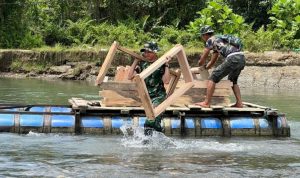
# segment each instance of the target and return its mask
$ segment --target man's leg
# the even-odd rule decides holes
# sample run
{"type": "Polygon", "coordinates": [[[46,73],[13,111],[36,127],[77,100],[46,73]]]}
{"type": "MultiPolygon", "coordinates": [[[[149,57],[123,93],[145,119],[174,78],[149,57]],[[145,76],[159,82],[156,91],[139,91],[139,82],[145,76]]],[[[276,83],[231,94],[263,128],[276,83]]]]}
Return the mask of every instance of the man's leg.
{"type": "Polygon", "coordinates": [[[237,85],[238,78],[241,72],[244,68],[245,64],[245,60],[244,55],[234,55],[232,60],[234,60],[238,63],[236,65],[231,68],[235,69],[228,75],[228,79],[233,82],[233,84],[232,89],[236,99],[236,103],[231,107],[237,107],[241,108],[243,107],[243,103],[242,102],[240,89],[238,83],[237,85]]]}
{"type": "Polygon", "coordinates": [[[154,130],[158,132],[162,132],[163,130],[162,126],[161,128],[161,122],[162,118],[163,117],[159,116],[157,117],[153,120],[146,119],[144,126],[144,135],[149,136],[151,136],[154,130]]]}
{"type": "MultiPolygon", "coordinates": [[[[161,126],[161,124],[162,116],[160,115],[153,120],[150,120],[147,118],[144,125],[144,134],[147,136],[151,136],[154,130],[160,132],[164,131],[163,130],[161,126]]],[[[166,96],[166,94],[164,93],[160,95],[160,96],[152,98],[152,103],[155,109],[155,107],[156,107],[165,100],[166,96]]]]}
{"type": "Polygon", "coordinates": [[[237,107],[241,108],[243,107],[243,103],[242,102],[240,89],[238,84],[233,84],[233,85],[232,89],[236,99],[236,103],[231,107],[237,107]]]}
{"type": "Polygon", "coordinates": [[[207,92],[205,100],[203,102],[195,103],[195,105],[198,105],[202,107],[210,107],[211,100],[214,92],[216,83],[211,80],[208,80],[207,88],[207,92]]]}

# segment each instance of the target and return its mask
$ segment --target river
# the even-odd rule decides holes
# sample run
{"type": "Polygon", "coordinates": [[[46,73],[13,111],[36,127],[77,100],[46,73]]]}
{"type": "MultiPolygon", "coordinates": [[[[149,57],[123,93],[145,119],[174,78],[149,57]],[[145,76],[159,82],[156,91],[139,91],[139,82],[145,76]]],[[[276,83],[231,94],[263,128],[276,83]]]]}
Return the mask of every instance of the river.
{"type": "MultiPolygon", "coordinates": [[[[0,177],[300,177],[300,90],[269,89],[259,88],[241,88],[244,101],[273,107],[286,114],[291,130],[291,138],[280,138],[266,137],[262,138],[250,137],[235,137],[229,138],[219,137],[187,138],[167,137],[162,134],[155,134],[151,144],[144,145],[139,141],[143,136],[141,128],[137,129],[135,137],[115,136],[70,135],[62,134],[43,134],[31,132],[25,135],[21,135],[9,133],[0,133],[0,177]]],[[[0,103],[45,104],[68,104],[68,99],[72,97],[78,97],[90,99],[99,99],[98,88],[87,82],[31,79],[2,79],[0,81],[0,103]]]]}

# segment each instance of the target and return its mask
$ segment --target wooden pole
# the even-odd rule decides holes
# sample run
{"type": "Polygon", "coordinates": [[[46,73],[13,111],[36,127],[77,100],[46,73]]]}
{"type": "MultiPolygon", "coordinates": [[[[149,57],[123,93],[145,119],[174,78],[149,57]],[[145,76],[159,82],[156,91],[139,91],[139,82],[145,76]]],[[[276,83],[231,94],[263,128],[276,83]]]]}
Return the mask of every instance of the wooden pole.
{"type": "Polygon", "coordinates": [[[118,43],[115,40],[114,42],[111,46],[107,55],[104,62],[101,67],[95,83],[96,85],[100,85],[102,83],[105,76],[108,70],[111,65],[112,61],[117,50],[118,43]]]}

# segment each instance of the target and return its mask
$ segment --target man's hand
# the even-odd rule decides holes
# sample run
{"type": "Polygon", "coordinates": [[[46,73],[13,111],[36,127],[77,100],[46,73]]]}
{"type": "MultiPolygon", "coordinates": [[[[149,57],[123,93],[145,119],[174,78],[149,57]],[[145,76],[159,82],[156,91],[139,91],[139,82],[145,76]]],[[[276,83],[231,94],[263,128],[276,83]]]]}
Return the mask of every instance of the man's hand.
{"type": "Polygon", "coordinates": [[[201,71],[207,70],[206,66],[204,65],[202,66],[200,66],[199,69],[201,71]]]}

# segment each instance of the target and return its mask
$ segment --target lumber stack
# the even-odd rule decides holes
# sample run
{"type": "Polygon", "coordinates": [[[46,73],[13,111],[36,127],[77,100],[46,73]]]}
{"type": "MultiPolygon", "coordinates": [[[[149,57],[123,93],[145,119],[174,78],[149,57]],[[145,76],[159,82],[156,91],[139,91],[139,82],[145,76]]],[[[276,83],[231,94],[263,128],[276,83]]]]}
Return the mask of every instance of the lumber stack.
{"type": "MultiPolygon", "coordinates": [[[[170,106],[172,106],[176,107],[177,106],[190,105],[194,103],[202,101],[205,99],[207,88],[207,80],[202,81],[196,80],[194,82],[194,87],[189,90],[182,96],[177,99],[175,103],[170,106]]],[[[227,106],[230,104],[230,100],[229,96],[233,93],[231,88],[232,84],[233,83],[228,80],[223,80],[216,84],[216,86],[215,91],[212,98],[212,105],[227,106]]],[[[179,82],[178,85],[181,85],[181,82],[179,82]]]]}
{"type": "MultiPolygon", "coordinates": [[[[118,66],[116,72],[116,74],[113,81],[104,81],[101,85],[102,91],[99,92],[100,97],[102,97],[101,104],[102,106],[113,107],[119,107],[117,106],[126,107],[131,107],[142,106],[142,104],[137,92],[137,90],[136,83],[132,81],[127,79],[128,73],[130,66],[118,66]]],[[[172,94],[174,91],[178,82],[180,77],[181,71],[179,70],[174,71],[170,70],[171,79],[169,83],[165,85],[166,91],[168,95],[172,94]]]]}
{"type": "Polygon", "coordinates": [[[106,107],[113,106],[124,106],[122,107],[131,106],[129,107],[136,106],[141,106],[141,101],[137,93],[136,86],[137,85],[133,82],[129,81],[111,81],[107,82],[103,82],[101,85],[102,91],[99,91],[99,94],[102,98],[101,102],[101,106],[108,106],[106,107]]]}
{"type": "MultiPolygon", "coordinates": [[[[137,93],[136,83],[129,81],[111,81],[109,82],[103,82],[101,86],[102,90],[98,94],[103,98],[100,105],[110,107],[116,106],[129,107],[142,106],[141,101],[137,93]]],[[[204,101],[206,94],[207,81],[194,81],[195,85],[182,96],[177,99],[171,106],[176,107],[187,106],[197,102],[204,101]]],[[[232,83],[228,80],[223,80],[216,84],[216,88],[214,94],[212,98],[212,105],[227,106],[230,104],[230,98],[229,98],[232,93],[232,88],[231,90],[232,83]]],[[[177,86],[180,86],[182,82],[180,80],[177,86]]]]}

